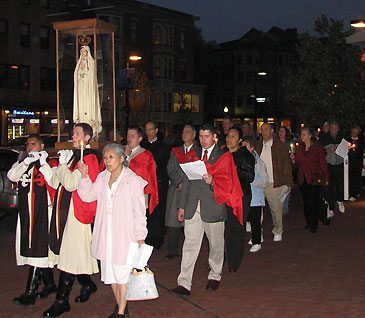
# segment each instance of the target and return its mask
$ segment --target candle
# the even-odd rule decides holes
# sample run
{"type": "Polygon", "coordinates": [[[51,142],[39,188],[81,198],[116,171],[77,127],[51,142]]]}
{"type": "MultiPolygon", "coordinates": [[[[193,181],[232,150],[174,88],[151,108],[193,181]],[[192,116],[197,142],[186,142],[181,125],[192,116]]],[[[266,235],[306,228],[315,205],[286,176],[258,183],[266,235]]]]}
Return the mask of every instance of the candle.
{"type": "Polygon", "coordinates": [[[289,152],[294,153],[294,145],[295,144],[291,143],[290,146],[291,151],[289,152]]]}
{"type": "Polygon", "coordinates": [[[84,142],[82,140],[80,141],[81,153],[80,162],[83,163],[83,158],[84,146],[84,142]]]}

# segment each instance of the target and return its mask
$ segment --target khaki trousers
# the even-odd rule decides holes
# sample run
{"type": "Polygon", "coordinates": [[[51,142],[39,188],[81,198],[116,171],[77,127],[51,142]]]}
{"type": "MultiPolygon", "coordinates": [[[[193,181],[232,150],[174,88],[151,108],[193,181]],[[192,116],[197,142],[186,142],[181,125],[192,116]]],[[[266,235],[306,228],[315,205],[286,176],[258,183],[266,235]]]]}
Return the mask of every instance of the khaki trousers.
{"type": "Polygon", "coordinates": [[[210,268],[208,279],[213,279],[219,281],[221,280],[221,275],[224,257],[224,222],[208,223],[202,221],[200,213],[200,203],[198,203],[197,210],[191,220],[185,220],[185,228],[184,226],[185,239],[183,247],[181,266],[181,270],[177,280],[178,284],[189,290],[191,290],[193,272],[200,250],[204,233],[206,234],[209,242],[209,258],[208,260],[210,268]]]}
{"type": "Polygon", "coordinates": [[[264,189],[264,193],[269,205],[272,217],[273,224],[273,228],[272,232],[274,235],[283,233],[283,226],[282,222],[283,210],[283,204],[279,199],[279,195],[280,195],[282,191],[284,186],[273,188],[273,183],[270,182],[269,181],[264,189]]]}

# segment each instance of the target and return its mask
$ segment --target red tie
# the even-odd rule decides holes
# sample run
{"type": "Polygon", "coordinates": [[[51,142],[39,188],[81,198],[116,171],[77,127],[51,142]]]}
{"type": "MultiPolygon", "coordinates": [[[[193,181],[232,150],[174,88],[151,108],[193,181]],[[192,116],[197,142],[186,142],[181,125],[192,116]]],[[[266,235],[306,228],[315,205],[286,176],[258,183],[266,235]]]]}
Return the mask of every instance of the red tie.
{"type": "Polygon", "coordinates": [[[204,151],[203,161],[206,162],[208,161],[208,151],[206,148],[204,151]]]}

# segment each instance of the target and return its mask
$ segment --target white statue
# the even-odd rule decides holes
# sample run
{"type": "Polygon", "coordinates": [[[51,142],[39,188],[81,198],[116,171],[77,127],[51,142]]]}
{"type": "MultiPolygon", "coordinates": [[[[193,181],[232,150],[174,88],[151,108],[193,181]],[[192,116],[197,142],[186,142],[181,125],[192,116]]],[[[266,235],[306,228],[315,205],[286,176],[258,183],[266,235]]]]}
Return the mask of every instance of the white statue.
{"type": "Polygon", "coordinates": [[[102,122],[100,106],[97,76],[95,68],[94,60],[91,55],[89,46],[82,46],[80,50],[80,56],[74,72],[74,88],[73,119],[74,123],[86,122],[93,128],[94,136],[102,131],[102,122]]]}

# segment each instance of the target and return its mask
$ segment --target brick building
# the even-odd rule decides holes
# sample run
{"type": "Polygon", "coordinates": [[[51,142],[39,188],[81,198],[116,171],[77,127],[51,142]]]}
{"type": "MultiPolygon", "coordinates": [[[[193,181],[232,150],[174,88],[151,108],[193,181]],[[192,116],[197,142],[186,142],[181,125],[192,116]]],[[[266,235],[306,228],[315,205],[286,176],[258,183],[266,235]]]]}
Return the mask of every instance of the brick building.
{"type": "MultiPolygon", "coordinates": [[[[19,135],[19,126],[22,133],[39,132],[48,132],[56,127],[51,123],[56,107],[55,84],[55,39],[51,23],[57,21],[76,20],[86,18],[97,18],[116,25],[115,50],[116,71],[117,77],[127,65],[128,57],[132,54],[137,54],[142,57],[141,61],[134,63],[130,62],[129,67],[135,68],[139,79],[137,88],[129,91],[129,103],[126,103],[126,90],[116,90],[117,118],[117,125],[124,133],[126,123],[140,125],[149,119],[157,122],[161,131],[167,135],[187,122],[198,125],[202,123],[203,103],[203,86],[194,84],[194,64],[193,43],[196,17],[188,14],[132,0],[87,0],[83,1],[69,0],[42,1],[15,0],[1,2],[0,7],[4,18],[0,18],[0,104],[3,115],[2,132],[2,143],[12,136],[7,133],[13,130],[10,116],[15,109],[20,111],[15,135],[19,135]],[[39,119],[38,124],[30,124],[30,119],[39,119]]],[[[112,130],[112,114],[105,95],[101,101],[103,122],[106,131],[112,130]]],[[[68,103],[61,109],[67,120],[72,120],[72,106],[68,103]]],[[[70,89],[70,97],[74,92],[70,89]]]]}

